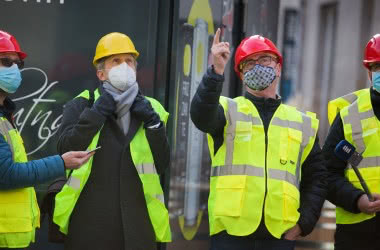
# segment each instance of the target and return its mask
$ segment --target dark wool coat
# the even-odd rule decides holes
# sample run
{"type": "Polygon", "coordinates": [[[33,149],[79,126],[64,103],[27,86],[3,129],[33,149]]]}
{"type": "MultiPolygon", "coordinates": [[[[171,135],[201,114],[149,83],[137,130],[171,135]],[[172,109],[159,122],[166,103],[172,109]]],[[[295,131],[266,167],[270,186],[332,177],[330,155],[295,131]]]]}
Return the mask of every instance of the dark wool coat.
{"type": "MultiPolygon", "coordinates": [[[[116,117],[106,118],[94,110],[87,99],[80,97],[69,102],[65,107],[63,118],[59,133],[58,151],[62,153],[72,150],[86,150],[96,133],[102,128],[98,143],[102,148],[96,151],[90,176],[80,196],[71,216],[67,238],[65,242],[65,250],[80,250],[84,249],[99,250],[152,250],[156,249],[155,235],[149,217],[143,192],[143,188],[136,169],[131,158],[130,143],[142,122],[137,120],[131,114],[131,122],[128,134],[125,136],[117,124],[116,117]]],[[[146,129],[146,135],[151,149],[158,173],[162,174],[169,165],[170,157],[170,150],[166,136],[165,125],[157,129],[146,129]]],[[[100,94],[104,91],[101,87],[100,94]]]]}

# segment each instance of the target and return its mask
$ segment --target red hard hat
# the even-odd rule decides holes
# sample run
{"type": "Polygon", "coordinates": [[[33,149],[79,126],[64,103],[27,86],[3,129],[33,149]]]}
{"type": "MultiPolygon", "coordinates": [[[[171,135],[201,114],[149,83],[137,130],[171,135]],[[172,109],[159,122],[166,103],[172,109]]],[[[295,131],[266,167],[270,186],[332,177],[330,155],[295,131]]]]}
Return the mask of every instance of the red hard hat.
{"type": "Polygon", "coordinates": [[[17,52],[21,60],[25,59],[27,56],[27,54],[21,51],[20,47],[15,37],[8,33],[0,30],[0,53],[5,52],[17,52]]]}
{"type": "Polygon", "coordinates": [[[369,69],[369,63],[376,62],[380,62],[380,34],[376,34],[371,38],[367,44],[366,49],[365,47],[364,58],[363,63],[366,68],[369,69]]]}
{"type": "Polygon", "coordinates": [[[239,66],[242,61],[249,56],[255,53],[262,52],[270,52],[274,54],[278,57],[278,62],[282,65],[283,60],[282,56],[272,41],[262,36],[258,35],[254,35],[246,38],[241,42],[236,51],[235,56],[235,64],[234,69],[240,79],[240,73],[239,66]]]}

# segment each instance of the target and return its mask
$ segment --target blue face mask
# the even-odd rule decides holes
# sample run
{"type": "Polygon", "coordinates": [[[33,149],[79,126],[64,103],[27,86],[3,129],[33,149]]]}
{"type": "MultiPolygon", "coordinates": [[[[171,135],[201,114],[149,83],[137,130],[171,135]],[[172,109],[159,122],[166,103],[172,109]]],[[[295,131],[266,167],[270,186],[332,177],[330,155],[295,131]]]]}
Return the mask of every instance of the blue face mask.
{"type": "Polygon", "coordinates": [[[376,71],[378,72],[372,72],[372,81],[374,89],[378,92],[380,92],[380,71],[376,71]]]}
{"type": "Polygon", "coordinates": [[[9,93],[15,93],[18,88],[20,85],[22,80],[20,71],[17,65],[15,64],[14,64],[10,67],[0,67],[0,88],[6,92],[9,93]]]}

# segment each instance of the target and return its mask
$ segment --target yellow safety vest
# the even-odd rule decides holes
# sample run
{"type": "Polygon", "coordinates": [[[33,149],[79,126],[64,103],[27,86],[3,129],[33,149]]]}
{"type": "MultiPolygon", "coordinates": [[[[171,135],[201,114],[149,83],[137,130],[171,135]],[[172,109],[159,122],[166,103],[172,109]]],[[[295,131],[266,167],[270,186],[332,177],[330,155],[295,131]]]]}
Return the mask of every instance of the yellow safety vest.
{"type": "MultiPolygon", "coordinates": [[[[161,242],[171,242],[171,236],[168,211],[165,206],[164,201],[164,196],[159,177],[156,170],[152,154],[145,134],[145,130],[142,124],[130,144],[131,154],[133,162],[136,168],[142,183],[148,211],[156,236],[156,241],[161,242]]],[[[69,179],[60,192],[56,195],[53,221],[59,226],[62,233],[67,234],[68,232],[69,219],[82,190],[88,179],[91,172],[93,156],[87,163],[80,168],[73,171],[69,179]]],[[[147,97],[155,111],[159,114],[161,119],[166,123],[169,115],[157,100],[147,97]]],[[[101,130],[94,137],[87,150],[91,150],[96,148],[101,130]]],[[[77,97],[89,98],[89,92],[86,90],[77,97]]],[[[99,91],[95,90],[95,101],[99,96],[99,91]]]]}
{"type": "MultiPolygon", "coordinates": [[[[24,248],[29,246],[30,242],[34,242],[35,238],[35,228],[40,226],[40,214],[35,192],[33,187],[4,191],[0,191],[0,248],[24,248]]],[[[0,132],[10,146],[14,162],[19,163],[27,162],[27,157],[23,143],[23,141],[17,129],[13,128],[10,122],[4,117],[0,117],[0,132]]]]}
{"type": "Polygon", "coordinates": [[[208,135],[208,143],[212,161],[209,200],[208,204],[209,212],[210,232],[211,236],[225,229],[230,235],[243,236],[248,235],[256,231],[261,221],[264,207],[264,216],[265,224],[272,235],[280,239],[282,234],[291,227],[295,226],[299,218],[300,194],[301,166],[311,151],[315,140],[319,122],[313,112],[305,114],[290,106],[281,104],[276,111],[270,123],[267,134],[269,144],[265,145],[265,135],[263,123],[255,106],[246,97],[239,97],[232,99],[221,97],[219,103],[223,106],[227,123],[224,129],[224,140],[222,146],[215,152],[212,136],[208,135]]]}
{"type": "Polygon", "coordinates": [[[344,107],[348,106],[354,102],[361,94],[365,93],[367,89],[362,89],[338,98],[333,100],[328,103],[328,116],[329,124],[331,125],[333,122],[336,116],[344,107]]]}
{"type": "MultiPolygon", "coordinates": [[[[358,168],[370,191],[374,193],[380,193],[380,136],[380,122],[374,114],[371,102],[370,91],[369,89],[363,89],[353,93],[332,101],[331,100],[331,105],[336,105],[336,103],[342,103],[341,99],[344,98],[352,102],[341,108],[340,115],[343,125],[345,139],[356,147],[357,152],[361,153],[363,158],[358,167],[358,168]]],[[[347,211],[340,207],[336,207],[336,224],[355,224],[372,218],[376,215],[374,214],[369,215],[364,213],[355,214],[347,211]]],[[[364,190],[363,189],[360,184],[360,182],[351,166],[345,169],[345,176],[356,188],[364,190]]]]}

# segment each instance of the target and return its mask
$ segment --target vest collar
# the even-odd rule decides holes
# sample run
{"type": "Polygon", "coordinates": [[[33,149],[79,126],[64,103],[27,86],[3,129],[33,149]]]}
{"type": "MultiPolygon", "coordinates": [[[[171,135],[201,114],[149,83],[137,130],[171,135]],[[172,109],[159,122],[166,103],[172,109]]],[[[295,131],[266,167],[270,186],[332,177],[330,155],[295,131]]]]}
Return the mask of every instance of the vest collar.
{"type": "Polygon", "coordinates": [[[13,114],[14,110],[15,112],[16,107],[15,103],[8,97],[6,97],[4,101],[4,105],[0,105],[0,112],[6,114],[13,114]]]}
{"type": "Polygon", "coordinates": [[[245,92],[245,98],[249,99],[250,101],[256,105],[263,105],[278,106],[281,104],[282,100],[280,96],[278,95],[276,95],[276,99],[271,98],[259,97],[255,96],[248,92],[245,92]]]}
{"type": "Polygon", "coordinates": [[[8,97],[6,97],[6,99],[4,101],[4,105],[0,105],[0,116],[2,116],[6,117],[8,121],[12,123],[13,126],[13,121],[12,117],[14,112],[16,108],[16,106],[14,102],[8,97]]]}

